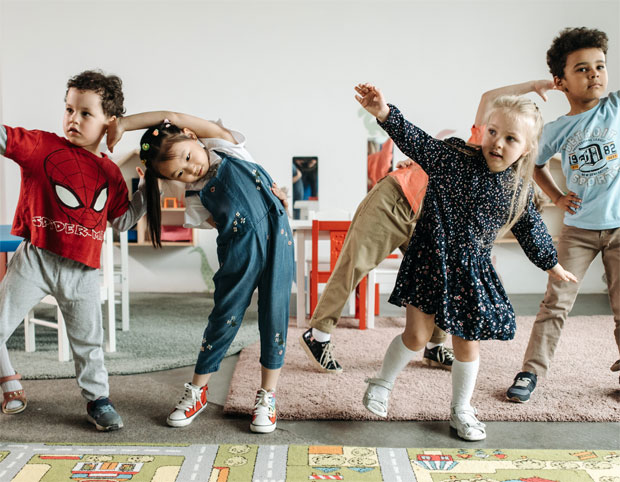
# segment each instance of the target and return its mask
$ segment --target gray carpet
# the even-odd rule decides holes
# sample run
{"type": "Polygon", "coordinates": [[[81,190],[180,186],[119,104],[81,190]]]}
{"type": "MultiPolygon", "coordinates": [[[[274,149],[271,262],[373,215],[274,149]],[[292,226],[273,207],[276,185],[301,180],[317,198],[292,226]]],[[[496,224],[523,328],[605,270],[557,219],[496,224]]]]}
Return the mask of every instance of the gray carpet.
{"type": "MultiPolygon", "coordinates": [[[[111,375],[122,375],[143,373],[194,365],[205,326],[213,304],[212,295],[204,293],[172,294],[150,293],[132,293],[130,300],[130,330],[126,332],[120,331],[120,318],[117,322],[117,352],[105,353],[106,367],[111,375]]],[[[36,352],[28,353],[24,352],[24,325],[20,325],[7,343],[13,365],[24,379],[70,378],[75,375],[73,362],[59,362],[57,358],[57,331],[45,327],[36,327],[36,352]]],[[[248,310],[237,335],[228,351],[227,356],[237,353],[246,346],[258,340],[257,310],[255,300],[248,310]]],[[[34,311],[41,316],[53,316],[54,310],[42,308],[34,311]]],[[[117,318],[121,314],[117,308],[117,318]]]]}

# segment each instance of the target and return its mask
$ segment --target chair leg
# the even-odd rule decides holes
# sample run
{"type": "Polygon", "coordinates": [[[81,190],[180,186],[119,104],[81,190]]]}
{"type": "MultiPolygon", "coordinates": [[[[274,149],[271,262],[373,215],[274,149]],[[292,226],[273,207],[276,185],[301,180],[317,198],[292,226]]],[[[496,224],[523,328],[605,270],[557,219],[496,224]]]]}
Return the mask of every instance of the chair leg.
{"type": "Polygon", "coordinates": [[[356,316],[359,320],[359,329],[364,330],[368,327],[366,326],[367,308],[367,277],[364,277],[356,289],[356,316]]]}
{"type": "Polygon", "coordinates": [[[374,289],[375,293],[374,306],[375,314],[377,317],[380,313],[380,295],[379,284],[375,282],[374,289]]]}
{"type": "Polygon", "coordinates": [[[310,310],[309,312],[311,318],[318,303],[318,274],[311,273],[310,278],[310,310]]]}
{"type": "Polygon", "coordinates": [[[31,319],[34,318],[34,313],[31,309],[27,314],[23,321],[24,325],[25,349],[26,352],[33,352],[36,350],[35,333],[35,323],[31,322],[31,319]]]}

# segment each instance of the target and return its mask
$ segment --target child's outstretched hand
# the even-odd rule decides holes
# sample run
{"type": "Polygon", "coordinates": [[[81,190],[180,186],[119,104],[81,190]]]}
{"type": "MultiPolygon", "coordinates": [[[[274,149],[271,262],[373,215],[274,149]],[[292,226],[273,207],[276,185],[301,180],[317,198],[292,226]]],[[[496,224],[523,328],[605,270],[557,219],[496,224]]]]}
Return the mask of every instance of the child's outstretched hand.
{"type": "Polygon", "coordinates": [[[353,88],[359,94],[354,97],[362,106],[366,110],[372,115],[377,118],[380,122],[384,122],[388,117],[390,110],[380,90],[373,85],[368,83],[359,84],[353,88]]]}
{"type": "Polygon", "coordinates": [[[570,214],[575,214],[580,207],[582,201],[575,192],[571,191],[561,196],[555,200],[554,204],[570,214]]]}
{"type": "Polygon", "coordinates": [[[120,140],[124,132],[124,129],[122,125],[122,119],[116,118],[111,120],[108,126],[106,136],[106,143],[109,150],[113,153],[113,148],[120,140]]]}
{"type": "Polygon", "coordinates": [[[575,283],[579,282],[575,275],[568,271],[567,271],[558,263],[552,268],[546,271],[550,277],[554,278],[554,279],[562,281],[566,281],[575,283]]]}
{"type": "Polygon", "coordinates": [[[287,193],[284,189],[279,188],[275,182],[273,182],[271,189],[273,193],[282,203],[286,211],[288,209],[287,193]]]}

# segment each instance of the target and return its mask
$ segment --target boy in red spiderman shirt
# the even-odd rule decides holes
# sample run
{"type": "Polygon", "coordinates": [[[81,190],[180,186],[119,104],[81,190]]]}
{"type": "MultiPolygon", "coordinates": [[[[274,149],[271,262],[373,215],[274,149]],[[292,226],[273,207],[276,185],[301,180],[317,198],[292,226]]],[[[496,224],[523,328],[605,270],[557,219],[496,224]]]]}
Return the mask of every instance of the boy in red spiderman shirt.
{"type": "Polygon", "coordinates": [[[11,233],[24,239],[12,258],[5,277],[0,284],[0,382],[4,395],[1,412],[12,414],[22,412],[28,404],[18,376],[11,365],[5,343],[29,310],[48,294],[53,295],[63,313],[75,365],[77,383],[87,401],[88,420],[104,431],[121,429],[124,424],[109,399],[108,373],[105,367],[102,347],[103,331],[100,298],[99,266],[101,248],[107,221],[117,230],[128,230],[145,213],[145,204],[141,192],[137,191],[129,203],[127,187],[119,169],[105,154],[99,152],[99,146],[110,122],[124,113],[121,78],[96,71],[85,71],[71,78],[67,83],[63,129],[66,139],[45,131],[0,126],[0,154],[15,161],[21,169],[21,187],[11,233]]]}

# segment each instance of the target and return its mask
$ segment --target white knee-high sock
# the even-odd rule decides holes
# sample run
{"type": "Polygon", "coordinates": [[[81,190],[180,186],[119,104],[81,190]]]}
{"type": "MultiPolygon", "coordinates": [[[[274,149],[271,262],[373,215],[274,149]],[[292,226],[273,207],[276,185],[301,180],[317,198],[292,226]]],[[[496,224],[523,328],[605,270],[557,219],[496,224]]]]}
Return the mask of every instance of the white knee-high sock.
{"type": "MultiPolygon", "coordinates": [[[[5,344],[0,345],[0,378],[13,375],[16,373],[12,366],[8,355],[8,351],[5,344]]],[[[2,392],[13,391],[18,390],[22,388],[21,383],[17,380],[12,380],[1,384],[2,392]]]]}
{"type": "Polygon", "coordinates": [[[452,398],[451,407],[468,409],[472,407],[470,403],[472,397],[476,382],[479,365],[479,358],[474,361],[468,362],[461,362],[455,359],[452,366],[452,398]]]}
{"type": "Polygon", "coordinates": [[[397,335],[392,341],[387,350],[384,358],[381,370],[377,377],[389,382],[393,383],[398,375],[405,367],[418,351],[413,351],[407,348],[403,342],[401,335],[397,335]]]}

